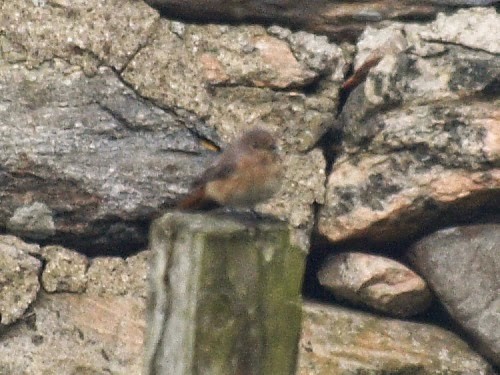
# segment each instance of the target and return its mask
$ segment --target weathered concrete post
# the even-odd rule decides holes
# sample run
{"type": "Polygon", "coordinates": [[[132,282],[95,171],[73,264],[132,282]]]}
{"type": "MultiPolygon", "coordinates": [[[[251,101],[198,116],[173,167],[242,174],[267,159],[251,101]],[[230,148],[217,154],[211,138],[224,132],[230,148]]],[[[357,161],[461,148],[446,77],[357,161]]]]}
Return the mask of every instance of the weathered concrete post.
{"type": "Polygon", "coordinates": [[[245,225],[240,221],[219,215],[170,213],[154,222],[150,235],[151,247],[154,253],[151,275],[151,297],[148,310],[148,331],[146,336],[145,375],[290,375],[295,373],[296,361],[301,321],[301,301],[300,292],[305,254],[301,249],[290,243],[290,234],[286,224],[264,220],[245,225]]]}

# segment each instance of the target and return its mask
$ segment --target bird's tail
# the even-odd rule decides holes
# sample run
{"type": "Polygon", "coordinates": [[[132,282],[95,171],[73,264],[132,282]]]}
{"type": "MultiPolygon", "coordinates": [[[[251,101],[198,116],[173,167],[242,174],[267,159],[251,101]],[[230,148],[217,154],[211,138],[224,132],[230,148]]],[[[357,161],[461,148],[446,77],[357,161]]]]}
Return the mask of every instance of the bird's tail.
{"type": "Polygon", "coordinates": [[[204,188],[203,186],[195,189],[182,199],[179,202],[176,207],[181,210],[188,211],[198,211],[208,210],[216,208],[220,206],[218,203],[211,199],[207,199],[204,188]]]}

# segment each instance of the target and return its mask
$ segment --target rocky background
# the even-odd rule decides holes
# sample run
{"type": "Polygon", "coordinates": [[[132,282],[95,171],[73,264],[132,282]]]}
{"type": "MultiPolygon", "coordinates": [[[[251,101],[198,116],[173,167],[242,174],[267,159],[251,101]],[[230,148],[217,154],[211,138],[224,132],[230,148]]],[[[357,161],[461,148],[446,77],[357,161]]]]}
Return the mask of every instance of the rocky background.
{"type": "Polygon", "coordinates": [[[151,220],[172,207],[218,150],[248,127],[258,125],[276,132],[284,152],[286,183],[274,199],[258,207],[260,212],[272,214],[291,223],[297,240],[309,254],[304,281],[304,315],[298,374],[496,374],[500,366],[500,19],[497,1],[362,2],[187,1],[89,0],[0,0],[0,230],[7,235],[0,236],[0,374],[140,374],[148,268],[147,234],[151,220]]]}

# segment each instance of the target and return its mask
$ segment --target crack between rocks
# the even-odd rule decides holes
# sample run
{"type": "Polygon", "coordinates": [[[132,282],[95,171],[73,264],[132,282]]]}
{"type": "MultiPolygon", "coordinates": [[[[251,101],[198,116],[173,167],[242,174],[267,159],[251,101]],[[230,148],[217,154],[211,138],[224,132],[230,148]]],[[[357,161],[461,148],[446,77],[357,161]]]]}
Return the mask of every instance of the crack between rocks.
{"type": "Polygon", "coordinates": [[[143,49],[149,46],[156,35],[160,24],[161,19],[162,18],[158,17],[148,31],[145,42],[139,44],[135,50],[131,54],[127,60],[120,69],[114,69],[117,74],[122,78],[122,73],[126,70],[132,61],[141,53],[143,49]]]}
{"type": "Polygon", "coordinates": [[[422,40],[427,42],[445,45],[460,47],[466,50],[472,51],[475,52],[483,52],[487,54],[495,57],[499,57],[500,53],[496,53],[483,49],[484,48],[474,47],[468,46],[460,43],[451,41],[447,41],[435,38],[428,38],[422,37],[422,40]]]}
{"type": "Polygon", "coordinates": [[[260,86],[249,84],[235,82],[214,84],[207,84],[207,91],[213,91],[218,88],[237,88],[258,89],[263,90],[267,89],[274,92],[279,93],[290,93],[299,92],[305,94],[310,91],[310,87],[316,86],[325,76],[318,75],[316,78],[312,79],[309,83],[302,85],[293,85],[293,84],[283,88],[270,86],[260,86]]]}

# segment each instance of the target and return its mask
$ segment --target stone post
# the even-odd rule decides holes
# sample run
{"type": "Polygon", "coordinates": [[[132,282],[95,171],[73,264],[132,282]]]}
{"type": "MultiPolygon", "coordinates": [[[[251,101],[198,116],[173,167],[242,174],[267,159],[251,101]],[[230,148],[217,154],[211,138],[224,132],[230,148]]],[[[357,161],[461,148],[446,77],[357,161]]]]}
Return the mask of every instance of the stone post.
{"type": "Polygon", "coordinates": [[[304,251],[290,242],[290,231],[285,223],[263,220],[245,221],[221,215],[205,214],[169,213],[153,223],[150,235],[151,248],[154,254],[151,272],[151,296],[149,301],[144,366],[146,375],[293,375],[295,371],[301,323],[301,299],[300,295],[305,255],[304,251]]]}

